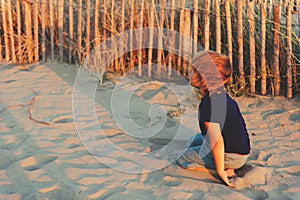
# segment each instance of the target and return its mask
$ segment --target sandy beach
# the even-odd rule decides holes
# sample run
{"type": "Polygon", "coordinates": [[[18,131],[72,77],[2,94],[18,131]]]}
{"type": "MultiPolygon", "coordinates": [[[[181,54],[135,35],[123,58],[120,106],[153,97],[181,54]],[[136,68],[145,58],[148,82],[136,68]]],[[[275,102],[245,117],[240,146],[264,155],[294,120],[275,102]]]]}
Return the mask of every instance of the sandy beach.
{"type": "MultiPolygon", "coordinates": [[[[247,165],[251,167],[245,175],[231,180],[237,188],[231,189],[222,184],[214,172],[187,171],[172,163],[161,169],[146,173],[131,173],[119,171],[101,162],[86,148],[96,143],[101,144],[102,138],[87,139],[84,145],[77,132],[72,109],[72,94],[74,81],[77,73],[77,67],[68,65],[47,63],[24,66],[1,64],[0,69],[0,199],[26,199],[31,200],[54,199],[105,199],[109,200],[126,199],[181,199],[264,199],[277,200],[300,199],[300,101],[296,98],[288,101],[285,97],[258,96],[254,98],[238,97],[236,99],[244,116],[250,136],[252,149],[247,165]]],[[[108,103],[101,95],[96,95],[96,101],[102,106],[96,107],[98,123],[103,127],[103,132],[110,140],[121,148],[128,149],[134,149],[141,152],[150,152],[163,146],[172,135],[172,131],[176,126],[176,117],[168,116],[165,134],[155,139],[144,142],[133,137],[123,132],[112,123],[111,114],[104,109],[108,103]]],[[[177,109],[172,97],[165,94],[160,87],[154,85],[150,88],[142,88],[138,94],[152,103],[162,102],[170,114],[177,109]]],[[[109,161],[117,168],[124,164],[124,171],[129,171],[140,163],[125,155],[118,155],[127,159],[122,163],[113,159],[109,161]]],[[[115,83],[105,80],[103,88],[96,89],[99,93],[110,90],[115,83]]],[[[136,120],[149,120],[141,115],[137,107],[136,120]]],[[[197,109],[198,102],[193,102],[188,109],[197,109]]],[[[87,131],[93,129],[94,124],[88,123],[92,126],[85,127],[87,131]]],[[[85,124],[88,119],[83,118],[81,123],[85,124]]],[[[106,145],[102,145],[97,151],[104,149],[106,145]]],[[[116,152],[106,152],[112,155],[116,152]]]]}

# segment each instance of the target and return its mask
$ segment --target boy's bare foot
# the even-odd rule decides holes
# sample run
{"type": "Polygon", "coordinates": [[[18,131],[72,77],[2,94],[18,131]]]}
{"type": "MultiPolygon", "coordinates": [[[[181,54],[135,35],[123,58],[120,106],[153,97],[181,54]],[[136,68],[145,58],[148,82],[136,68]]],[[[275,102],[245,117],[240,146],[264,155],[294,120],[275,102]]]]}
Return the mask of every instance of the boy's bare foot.
{"type": "Polygon", "coordinates": [[[226,169],[227,175],[229,178],[236,177],[236,175],[234,169],[226,169]]]}

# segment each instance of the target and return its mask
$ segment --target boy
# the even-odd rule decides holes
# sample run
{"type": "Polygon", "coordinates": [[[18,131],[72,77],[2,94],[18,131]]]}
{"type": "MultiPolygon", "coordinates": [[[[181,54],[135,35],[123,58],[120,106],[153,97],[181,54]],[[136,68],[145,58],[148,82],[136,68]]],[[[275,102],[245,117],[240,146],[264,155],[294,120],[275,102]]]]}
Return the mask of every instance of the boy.
{"type": "Polygon", "coordinates": [[[202,96],[198,111],[199,123],[202,134],[198,134],[192,138],[187,151],[177,160],[177,164],[184,168],[190,169],[196,167],[205,167],[215,169],[220,177],[228,186],[233,187],[227,178],[235,176],[234,169],[240,168],[246,163],[250,150],[250,144],[249,137],[243,117],[236,102],[227,93],[225,88],[231,81],[232,70],[230,62],[227,57],[216,52],[208,51],[197,54],[193,59],[192,64],[194,68],[191,77],[190,84],[198,89],[202,96]]]}

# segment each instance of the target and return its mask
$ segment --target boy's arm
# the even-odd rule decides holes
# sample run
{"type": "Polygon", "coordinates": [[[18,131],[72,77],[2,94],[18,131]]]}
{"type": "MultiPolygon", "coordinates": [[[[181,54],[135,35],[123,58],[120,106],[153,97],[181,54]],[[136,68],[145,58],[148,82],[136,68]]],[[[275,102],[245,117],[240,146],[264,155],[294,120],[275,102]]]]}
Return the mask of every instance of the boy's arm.
{"type": "Polygon", "coordinates": [[[224,141],[221,132],[220,125],[217,123],[208,122],[204,122],[204,124],[207,130],[207,133],[210,145],[212,149],[212,153],[214,160],[217,172],[220,177],[228,186],[233,187],[233,186],[229,181],[227,175],[227,173],[224,168],[224,150],[225,152],[224,141]]]}

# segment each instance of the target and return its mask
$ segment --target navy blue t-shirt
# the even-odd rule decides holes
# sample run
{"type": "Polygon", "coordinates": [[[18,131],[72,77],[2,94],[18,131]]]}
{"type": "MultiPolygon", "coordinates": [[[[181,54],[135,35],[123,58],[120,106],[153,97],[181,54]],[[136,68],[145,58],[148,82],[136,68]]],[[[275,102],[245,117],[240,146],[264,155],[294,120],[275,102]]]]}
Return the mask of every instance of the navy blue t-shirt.
{"type": "Polygon", "coordinates": [[[249,154],[250,150],[250,142],[249,137],[244,119],[239,109],[237,102],[230,97],[226,92],[218,94],[207,95],[203,97],[199,106],[198,114],[200,127],[203,134],[206,134],[206,129],[203,122],[215,122],[220,124],[222,131],[221,130],[224,141],[225,149],[225,153],[235,153],[244,155],[249,154]]]}

